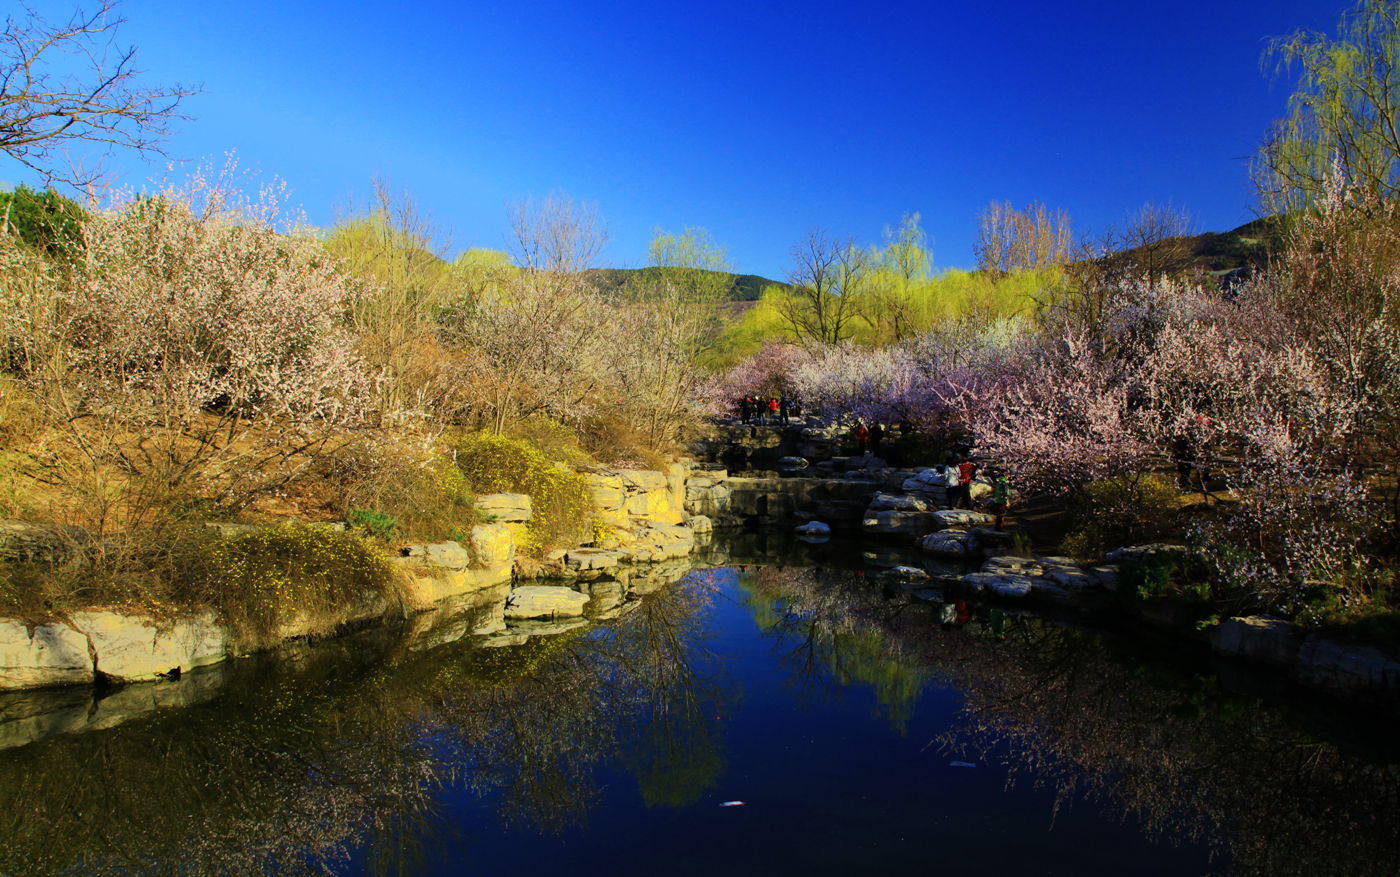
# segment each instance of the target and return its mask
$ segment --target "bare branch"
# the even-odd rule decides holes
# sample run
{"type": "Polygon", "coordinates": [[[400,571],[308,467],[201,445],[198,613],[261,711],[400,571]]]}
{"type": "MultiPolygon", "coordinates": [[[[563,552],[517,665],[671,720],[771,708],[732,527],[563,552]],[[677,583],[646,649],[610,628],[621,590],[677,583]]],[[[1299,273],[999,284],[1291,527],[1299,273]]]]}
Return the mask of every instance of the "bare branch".
{"type": "Polygon", "coordinates": [[[21,4],[19,14],[7,16],[0,37],[0,151],[43,176],[45,180],[82,188],[98,176],[81,171],[82,163],[69,160],[63,151],[74,144],[97,144],[104,154],[119,147],[163,156],[161,141],[169,135],[171,121],[186,118],[177,111],[182,100],[199,90],[183,86],[151,87],[140,83],[141,71],[134,66],[135,48],[117,43],[117,31],[125,20],[116,13],[117,0],[102,0],[91,14],[78,9],[65,24],[49,23],[28,4],[21,4]]]}

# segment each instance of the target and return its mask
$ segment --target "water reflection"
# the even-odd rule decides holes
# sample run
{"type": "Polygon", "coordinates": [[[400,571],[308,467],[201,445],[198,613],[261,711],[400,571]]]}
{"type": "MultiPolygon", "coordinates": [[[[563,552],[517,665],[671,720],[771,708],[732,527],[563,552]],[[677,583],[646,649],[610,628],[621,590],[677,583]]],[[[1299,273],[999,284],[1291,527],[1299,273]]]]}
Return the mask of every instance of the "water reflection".
{"type": "Polygon", "coordinates": [[[138,685],[97,701],[85,692],[69,692],[65,722],[99,730],[59,735],[0,753],[0,873],[198,873],[321,872],[363,867],[378,873],[411,873],[495,842],[445,811],[447,796],[468,789],[520,838],[586,824],[610,771],[624,770],[647,807],[684,808],[716,791],[731,752],[753,741],[722,737],[720,721],[742,698],[742,672],[714,649],[716,599],[737,599],[778,657],[786,684],[798,703],[817,704],[855,688],[871,690],[880,719],[897,732],[927,734],[919,707],[931,693],[958,690],[962,705],[956,721],[930,742],[952,758],[1004,765],[1018,784],[1052,789],[1061,806],[1093,804],[1162,838],[1206,841],[1218,850],[1220,869],[1250,874],[1388,874],[1400,872],[1400,773],[1393,744],[1364,737],[1358,717],[1318,725],[1317,713],[1285,709],[1222,688],[1204,665],[1157,662],[1139,649],[1033,617],[938,600],[935,588],[908,586],[880,570],[920,562],[914,557],[862,557],[840,546],[803,547],[803,566],[772,566],[771,545],[737,542],[712,558],[737,570],[737,587],[719,587],[725,573],[588,583],[611,622],[542,636],[502,628],[494,604],[231,664],[190,688],[179,709],[154,700],[138,718],[119,698],[170,697],[138,685]]]}
{"type": "Polygon", "coordinates": [[[600,635],[535,636],[512,648],[487,648],[465,639],[425,652],[408,647],[400,632],[388,628],[235,664],[217,699],[178,710],[158,712],[105,731],[59,736],[0,754],[0,873],[112,872],[191,873],[321,872],[342,866],[355,846],[370,850],[370,868],[381,873],[411,872],[444,845],[464,843],[436,813],[434,793],[453,785],[491,798],[503,822],[551,829],[580,822],[597,792],[593,776],[597,766],[626,752],[647,798],[672,804],[694,799],[723,767],[720,746],[700,717],[725,695],[725,681],[696,674],[694,658],[705,646],[696,624],[714,590],[705,575],[696,575],[651,596],[600,635]],[[707,753],[691,765],[689,752],[707,753]]]}
{"type": "Polygon", "coordinates": [[[852,572],[769,569],[747,579],[768,628],[785,630],[798,644],[792,655],[795,678],[803,678],[819,662],[840,679],[871,685],[894,725],[901,725],[924,685],[934,680],[957,687],[965,697],[962,716],[934,741],[952,757],[999,763],[1022,781],[1053,790],[1060,805],[1086,799],[1164,839],[1206,842],[1218,851],[1222,870],[1247,874],[1400,874],[1400,756],[1392,736],[1361,715],[1327,722],[1328,737],[1317,736],[1317,715],[1286,710],[1226,690],[1198,667],[1163,664],[1099,636],[1027,616],[1011,616],[983,607],[877,599],[861,575],[852,572]]]}

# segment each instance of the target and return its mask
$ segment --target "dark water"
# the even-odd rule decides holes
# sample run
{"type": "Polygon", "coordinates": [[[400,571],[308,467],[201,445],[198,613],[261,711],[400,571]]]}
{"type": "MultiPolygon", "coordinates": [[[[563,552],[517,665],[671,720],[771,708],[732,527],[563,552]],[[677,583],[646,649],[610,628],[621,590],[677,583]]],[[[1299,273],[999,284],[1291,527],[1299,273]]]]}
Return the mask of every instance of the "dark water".
{"type": "MultiPolygon", "coordinates": [[[[1278,699],[1259,680],[1217,678],[1208,664],[1164,658],[1132,639],[1107,638],[1043,619],[914,598],[878,571],[890,560],[843,554],[816,567],[789,552],[765,558],[739,552],[719,568],[694,572],[668,584],[638,578],[617,617],[569,632],[490,648],[474,637],[443,644],[417,627],[383,629],[235,663],[205,679],[187,675],[185,706],[117,711],[115,700],[62,707],[87,710],[87,728],[0,751],[0,873],[128,873],[683,874],[1392,874],[1400,861],[1400,772],[1391,728],[1382,722],[1278,699]]],[[[0,716],[20,714],[14,699],[0,703],[0,716]]]]}

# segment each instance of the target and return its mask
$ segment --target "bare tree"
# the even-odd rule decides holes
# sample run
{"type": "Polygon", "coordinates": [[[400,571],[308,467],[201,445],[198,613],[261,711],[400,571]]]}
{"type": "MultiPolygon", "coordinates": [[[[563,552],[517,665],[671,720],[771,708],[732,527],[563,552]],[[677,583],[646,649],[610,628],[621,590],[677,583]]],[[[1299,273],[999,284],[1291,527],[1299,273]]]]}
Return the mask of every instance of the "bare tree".
{"type": "Polygon", "coordinates": [[[837,241],[814,229],[791,250],[795,265],[788,281],[796,288],[781,304],[781,313],[800,342],[835,343],[846,337],[851,323],[862,316],[862,299],[868,290],[870,269],[869,254],[851,240],[837,241]]]}
{"type": "Polygon", "coordinates": [[[28,4],[20,3],[19,14],[7,15],[0,38],[0,151],[42,175],[46,181],[66,183],[80,188],[95,181],[98,175],[67,158],[64,149],[72,144],[100,144],[102,149],[129,148],[144,153],[163,154],[160,145],[173,119],[184,118],[177,112],[180,102],[197,91],[183,86],[149,87],[138,81],[141,73],[134,65],[135,48],[118,45],[116,32],[125,20],[116,13],[117,0],[101,0],[95,12],[75,11],[65,24],[49,23],[28,4]]]}
{"type": "Polygon", "coordinates": [[[1072,258],[1072,237],[1070,217],[1065,210],[1050,211],[1042,202],[1032,202],[1023,210],[1016,210],[1008,201],[990,203],[979,215],[979,234],[974,249],[979,269],[1004,273],[1016,270],[1030,270],[1065,264],[1072,258]]]}

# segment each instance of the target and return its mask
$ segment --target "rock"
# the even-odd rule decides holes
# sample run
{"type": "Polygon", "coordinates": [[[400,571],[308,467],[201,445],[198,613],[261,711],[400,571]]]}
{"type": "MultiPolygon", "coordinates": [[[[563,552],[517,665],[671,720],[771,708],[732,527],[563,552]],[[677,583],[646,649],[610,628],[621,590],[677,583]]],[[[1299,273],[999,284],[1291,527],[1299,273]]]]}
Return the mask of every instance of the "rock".
{"type": "Polygon", "coordinates": [[[521,523],[530,521],[533,517],[531,496],[525,494],[515,493],[498,493],[476,497],[476,508],[491,521],[502,523],[521,523]]]}
{"type": "Polygon", "coordinates": [[[977,511],[965,509],[943,509],[931,513],[938,524],[940,528],[962,528],[990,526],[996,522],[993,515],[977,511]]]}
{"type": "Polygon", "coordinates": [[[1054,582],[1046,577],[1031,577],[1032,591],[1036,596],[1056,600],[1070,600],[1073,596],[1073,592],[1069,589],[1054,582]]]}
{"type": "Polygon", "coordinates": [[[662,472],[651,470],[635,470],[625,469],[617,473],[625,487],[632,491],[641,491],[645,492],[666,490],[668,486],[666,477],[662,472]]]}
{"type": "Polygon", "coordinates": [[[975,556],[981,549],[980,542],[975,535],[963,530],[953,529],[945,529],[925,536],[921,543],[922,550],[931,554],[950,557],[960,557],[975,556]]]}
{"type": "Polygon", "coordinates": [[[53,623],[36,626],[32,632],[22,623],[8,619],[0,620],[0,690],[90,683],[94,681],[94,666],[87,637],[65,624],[53,623]]]}
{"type": "Polygon", "coordinates": [[[934,493],[943,494],[946,490],[943,475],[932,468],[926,468],[907,478],[902,483],[902,490],[907,493],[913,492],[929,494],[934,493]]]}
{"type": "Polygon", "coordinates": [[[1018,598],[1028,596],[1034,588],[1034,581],[1032,577],[1021,575],[986,572],[977,572],[962,576],[960,580],[974,590],[987,592],[999,597],[1018,598]]]}
{"type": "Polygon", "coordinates": [[[168,625],[161,626],[149,618],[106,611],[73,612],[69,619],[73,628],[86,636],[92,647],[96,672],[102,676],[119,681],[149,681],[177,670],[181,671],[225,660],[228,652],[227,633],[209,613],[179,619],[168,625]]]}
{"type": "Polygon", "coordinates": [[[969,493],[970,499],[974,502],[990,497],[994,490],[994,486],[992,480],[986,476],[978,475],[973,480],[969,486],[969,493]]]}
{"type": "Polygon", "coordinates": [[[453,541],[410,545],[401,548],[401,554],[406,557],[418,558],[428,564],[446,569],[457,570],[465,569],[469,566],[470,558],[468,552],[460,543],[453,541]]]}
{"type": "Polygon", "coordinates": [[[214,530],[222,539],[233,539],[241,536],[250,535],[258,532],[264,528],[255,524],[224,522],[207,522],[203,525],[208,529],[214,530]]]}
{"type": "Polygon", "coordinates": [[[615,474],[586,473],[584,478],[588,481],[594,504],[603,512],[621,511],[626,499],[626,491],[621,477],[615,474]]]}
{"type": "Polygon", "coordinates": [[[590,607],[590,614],[596,615],[607,612],[618,606],[624,601],[626,594],[626,589],[621,582],[614,580],[601,580],[589,584],[588,590],[591,600],[590,607]]]}
{"type": "Polygon", "coordinates": [[[577,548],[569,551],[564,557],[564,563],[567,568],[575,570],[593,570],[610,569],[616,567],[622,559],[621,551],[592,548],[577,548]]]}
{"type": "Polygon", "coordinates": [[[1101,587],[1098,578],[1085,571],[1074,559],[1063,557],[1042,557],[1037,559],[1043,569],[1042,576],[1049,581],[1072,592],[1095,589],[1101,587]]]}
{"type": "Polygon", "coordinates": [[[1172,543],[1150,543],[1141,545],[1121,547],[1108,552],[1104,558],[1108,563],[1115,564],[1131,561],[1140,561],[1150,557],[1155,557],[1161,555],[1184,555],[1188,554],[1188,548],[1184,545],[1172,543]]]}
{"type": "Polygon", "coordinates": [[[1106,564],[1092,567],[1087,571],[1096,580],[1100,587],[1110,591],[1117,591],[1119,570],[1117,565],[1106,564]]]}
{"type": "Polygon", "coordinates": [[[826,523],[819,521],[811,521],[794,528],[794,532],[803,537],[812,538],[825,538],[830,536],[831,532],[831,527],[826,523]]]}
{"type": "Polygon", "coordinates": [[[1043,574],[1044,568],[1040,562],[1033,558],[1011,555],[999,555],[988,559],[982,566],[982,572],[1031,576],[1039,576],[1043,574]]]}
{"type": "Polygon", "coordinates": [[[1293,625],[1281,619],[1254,616],[1230,618],[1218,625],[1211,633],[1211,648],[1218,654],[1242,658],[1253,661],[1283,666],[1291,665],[1298,654],[1303,638],[1293,625]]]}
{"type": "Polygon", "coordinates": [[[484,524],[473,526],[470,536],[470,553],[475,556],[479,566],[493,570],[503,568],[508,569],[514,560],[515,548],[514,536],[509,528],[501,524],[484,524]]]}
{"type": "Polygon", "coordinates": [[[925,498],[919,496],[906,494],[898,495],[879,492],[872,498],[869,508],[869,512],[887,511],[928,512],[934,510],[933,504],[925,498]]]}
{"type": "Polygon", "coordinates": [[[714,529],[714,525],[712,519],[704,515],[694,515],[686,519],[685,525],[697,535],[704,534],[708,535],[712,533],[714,529]]]}
{"type": "Polygon", "coordinates": [[[1294,672],[1296,677],[1305,684],[1351,695],[1366,695],[1385,694],[1393,698],[1400,690],[1400,662],[1390,658],[1374,648],[1347,644],[1319,635],[1311,635],[1304,640],[1299,650],[1294,672]]]}
{"type": "Polygon", "coordinates": [[[514,589],[507,599],[503,617],[508,621],[577,617],[581,615],[590,598],[586,595],[567,587],[530,585],[514,589]]]}

